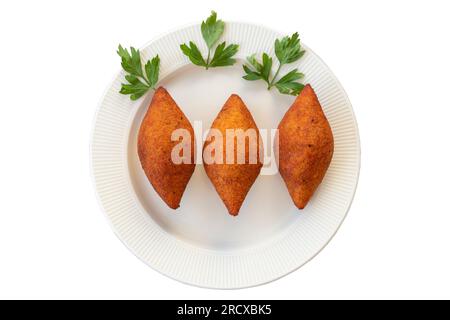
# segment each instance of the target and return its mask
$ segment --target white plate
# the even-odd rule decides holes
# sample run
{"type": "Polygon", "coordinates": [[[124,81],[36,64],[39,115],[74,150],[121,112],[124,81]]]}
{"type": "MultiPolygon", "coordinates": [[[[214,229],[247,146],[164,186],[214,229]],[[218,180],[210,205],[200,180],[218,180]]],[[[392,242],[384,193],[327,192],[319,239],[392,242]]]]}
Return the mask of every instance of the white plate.
{"type": "MultiPolygon", "coordinates": [[[[206,175],[202,165],[198,165],[188,185],[179,209],[173,211],[164,204],[146,179],[137,157],[136,138],[139,126],[151,98],[151,93],[137,102],[130,101],[129,97],[118,93],[124,76],[123,71],[116,77],[104,96],[97,112],[91,145],[91,161],[94,180],[100,202],[116,234],[133,253],[152,268],[174,279],[197,286],[216,288],[239,288],[259,285],[281,277],[298,268],[315,256],[331,239],[344,219],[349,208],[357,185],[360,162],[360,152],[357,125],[350,103],[342,87],[328,68],[311,50],[305,47],[306,55],[288,68],[298,67],[306,76],[303,83],[311,83],[319,98],[333,131],[335,142],[335,150],[332,162],[324,180],[305,210],[296,209],[279,174],[259,176],[249,193],[237,218],[229,215],[206,175]]],[[[281,95],[275,89],[269,92],[262,81],[249,82],[242,79],[242,60],[232,67],[205,70],[190,64],[179,48],[180,44],[192,40],[205,52],[199,24],[169,33],[150,43],[141,50],[145,60],[159,53],[161,60],[160,85],[165,86],[192,123],[202,120],[204,130],[208,129],[229,95],[233,93],[240,95],[250,110],[260,130],[276,128],[295,97],[281,95]]],[[[243,59],[250,54],[266,52],[273,56],[273,42],[282,35],[263,27],[241,23],[227,23],[223,40],[241,45],[237,58],[243,59]]]]}

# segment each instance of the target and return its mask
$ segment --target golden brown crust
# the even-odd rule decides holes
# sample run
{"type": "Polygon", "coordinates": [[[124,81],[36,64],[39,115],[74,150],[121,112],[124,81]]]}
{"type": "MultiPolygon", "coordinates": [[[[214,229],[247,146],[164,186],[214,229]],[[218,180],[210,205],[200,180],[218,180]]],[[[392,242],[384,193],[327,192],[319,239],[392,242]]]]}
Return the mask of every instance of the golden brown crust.
{"type": "Polygon", "coordinates": [[[178,208],[183,194],[188,183],[195,169],[194,152],[194,132],[191,124],[187,118],[164,87],[159,87],[155,92],[149,107],[140,127],[138,138],[138,154],[143,169],[147,177],[155,190],[170,208],[174,209],[178,208]],[[190,164],[173,164],[171,157],[172,149],[180,142],[171,140],[172,132],[177,129],[185,129],[189,131],[191,136],[191,160],[190,164]]]}
{"type": "Polygon", "coordinates": [[[291,107],[286,113],[278,127],[279,131],[279,170],[281,175],[296,206],[300,209],[304,208],[321,182],[328,168],[332,158],[334,147],[333,135],[329,124],[323,112],[322,108],[314,91],[310,85],[306,85],[291,107]]]}
{"type": "MultiPolygon", "coordinates": [[[[233,94],[228,99],[216,118],[213,123],[211,129],[218,129],[222,134],[224,139],[223,144],[223,154],[224,164],[218,164],[217,163],[209,164],[205,163],[205,148],[213,141],[209,141],[211,134],[208,136],[203,148],[204,166],[206,172],[223,202],[231,215],[235,216],[237,215],[246,196],[260,172],[262,165],[262,144],[258,129],[252,115],[238,95],[233,94]],[[226,164],[226,129],[244,129],[242,130],[252,129],[256,130],[257,148],[257,162],[252,164],[249,162],[249,147],[247,142],[245,149],[245,163],[241,164],[226,164]]],[[[234,160],[236,161],[238,156],[237,139],[235,138],[234,160]]]]}

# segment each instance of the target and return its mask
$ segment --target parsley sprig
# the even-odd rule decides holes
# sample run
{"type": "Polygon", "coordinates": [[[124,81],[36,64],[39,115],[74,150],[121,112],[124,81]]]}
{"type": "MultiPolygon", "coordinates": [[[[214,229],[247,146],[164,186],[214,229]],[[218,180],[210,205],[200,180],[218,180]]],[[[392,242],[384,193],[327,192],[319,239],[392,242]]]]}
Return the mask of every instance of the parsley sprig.
{"type": "Polygon", "coordinates": [[[217,12],[212,11],[210,16],[201,24],[201,32],[208,49],[207,59],[205,59],[195,43],[191,41],[187,44],[181,44],[180,47],[182,51],[190,60],[195,65],[204,67],[208,69],[212,67],[231,66],[237,61],[232,58],[237,52],[240,47],[236,44],[231,44],[227,46],[225,41],[221,43],[215,48],[213,56],[212,54],[212,50],[217,41],[218,41],[224,32],[225,24],[222,20],[217,20],[217,12]]]}
{"type": "Polygon", "coordinates": [[[298,69],[294,69],[277,80],[280,72],[283,65],[292,63],[298,60],[303,56],[305,52],[301,47],[298,33],[294,33],[291,37],[287,36],[281,39],[277,39],[275,42],[275,53],[279,63],[278,67],[273,77],[271,77],[271,72],[273,63],[273,59],[268,54],[264,53],[262,55],[262,62],[259,62],[255,54],[247,58],[247,64],[242,65],[246,74],[243,78],[250,81],[259,80],[264,80],[267,84],[267,88],[269,91],[272,87],[276,87],[281,94],[298,95],[304,87],[304,85],[296,81],[304,77],[303,73],[298,72],[298,69]]]}
{"type": "Polygon", "coordinates": [[[130,99],[134,101],[143,96],[148,90],[152,89],[154,90],[158,81],[159,75],[159,71],[160,59],[158,55],[147,61],[143,69],[142,65],[140,51],[132,47],[128,50],[119,45],[117,53],[121,58],[121,66],[126,73],[125,78],[128,83],[122,83],[120,93],[126,95],[130,95],[130,99]]]}

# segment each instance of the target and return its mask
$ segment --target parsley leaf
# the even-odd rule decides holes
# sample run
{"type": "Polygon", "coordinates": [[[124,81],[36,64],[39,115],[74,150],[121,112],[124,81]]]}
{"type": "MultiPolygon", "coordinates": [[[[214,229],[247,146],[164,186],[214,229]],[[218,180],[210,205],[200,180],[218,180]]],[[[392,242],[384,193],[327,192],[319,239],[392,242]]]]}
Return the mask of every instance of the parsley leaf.
{"type": "Polygon", "coordinates": [[[263,64],[262,62],[262,66],[261,75],[264,80],[269,81],[270,74],[272,67],[272,58],[270,57],[265,53],[263,53],[262,58],[263,64]]]}
{"type": "Polygon", "coordinates": [[[237,53],[239,46],[235,44],[233,44],[226,46],[226,42],[224,42],[219,45],[218,45],[216,49],[213,57],[209,65],[211,67],[228,66],[232,65],[237,61],[231,57],[233,56],[237,53]]]}
{"type": "Polygon", "coordinates": [[[304,55],[305,51],[301,49],[299,37],[297,32],[290,37],[285,37],[280,40],[278,38],[275,42],[275,52],[278,59],[282,64],[288,64],[296,61],[304,55]]]}
{"type": "Polygon", "coordinates": [[[122,83],[120,94],[129,95],[131,100],[136,100],[143,96],[149,89],[155,89],[159,76],[160,59],[158,55],[148,61],[142,69],[142,65],[140,52],[132,47],[128,50],[119,45],[117,53],[121,58],[121,65],[124,71],[129,73],[125,75],[125,80],[129,83],[122,83]]]}
{"type": "Polygon", "coordinates": [[[217,42],[223,33],[224,31],[225,24],[222,20],[217,20],[217,13],[213,11],[212,10],[211,15],[211,16],[207,18],[207,20],[202,22],[201,27],[201,29],[202,35],[209,49],[211,49],[213,45],[217,42]]]}
{"type": "Polygon", "coordinates": [[[206,67],[207,65],[204,59],[203,58],[201,53],[196,45],[191,41],[190,44],[189,42],[190,47],[183,43],[180,47],[183,53],[187,56],[188,56],[191,62],[196,65],[206,67]]]}
{"type": "Polygon", "coordinates": [[[304,85],[296,81],[303,78],[305,76],[296,69],[289,72],[277,80],[279,74],[283,65],[292,63],[298,60],[303,56],[305,52],[301,47],[298,33],[294,33],[291,37],[285,37],[281,39],[276,39],[275,44],[275,54],[279,63],[278,68],[273,77],[271,79],[271,73],[273,62],[272,58],[265,53],[262,54],[262,62],[259,62],[255,54],[247,58],[247,64],[244,64],[243,67],[245,74],[243,78],[250,81],[259,80],[264,80],[267,84],[269,91],[272,87],[276,87],[281,94],[298,95],[304,87],[304,85]]]}
{"type": "Polygon", "coordinates": [[[275,85],[275,86],[279,91],[280,93],[285,94],[293,95],[295,96],[299,94],[304,87],[304,85],[300,83],[296,82],[289,82],[283,83],[277,82],[275,85]]]}
{"type": "Polygon", "coordinates": [[[263,68],[261,64],[260,64],[256,58],[256,54],[250,55],[252,56],[247,57],[247,61],[257,70],[255,71],[261,72],[262,68],[263,68]]]}
{"type": "Polygon", "coordinates": [[[157,55],[146,63],[145,68],[146,75],[151,87],[154,89],[158,81],[159,75],[160,59],[158,55],[157,55]]]}
{"type": "Polygon", "coordinates": [[[248,67],[249,66],[243,65],[244,70],[246,73],[246,75],[242,77],[246,80],[252,81],[262,79],[261,73],[253,71],[248,67]]]}
{"type": "Polygon", "coordinates": [[[187,44],[181,44],[180,48],[184,55],[186,55],[193,64],[198,66],[205,67],[205,68],[227,66],[233,65],[236,61],[233,57],[238,51],[239,46],[235,44],[226,45],[226,42],[222,42],[216,47],[211,58],[211,55],[213,48],[224,32],[225,24],[222,20],[217,20],[217,12],[212,11],[210,16],[201,24],[201,32],[208,49],[207,59],[205,59],[195,43],[191,41],[187,44]]]}

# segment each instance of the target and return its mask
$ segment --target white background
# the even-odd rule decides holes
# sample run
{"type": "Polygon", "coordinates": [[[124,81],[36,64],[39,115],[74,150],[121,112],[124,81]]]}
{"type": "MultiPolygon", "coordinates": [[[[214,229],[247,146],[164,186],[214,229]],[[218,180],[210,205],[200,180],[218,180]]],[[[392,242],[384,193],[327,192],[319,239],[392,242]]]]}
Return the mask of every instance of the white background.
{"type": "Polygon", "coordinates": [[[225,299],[294,298],[450,298],[450,80],[450,4],[446,1],[230,1],[18,1],[0,3],[0,138],[2,151],[0,161],[0,298],[200,298],[225,299]],[[268,285],[235,291],[219,291],[191,287],[164,277],[140,262],[113,234],[96,201],[89,168],[89,142],[94,112],[104,90],[119,69],[119,59],[114,52],[118,44],[140,46],[162,33],[188,23],[199,22],[206,17],[213,8],[223,20],[246,21],[265,25],[286,33],[299,32],[303,41],[324,59],[340,80],[352,101],[359,125],[362,149],[362,165],[359,185],[353,205],[345,222],[333,241],[312,261],[294,273],[268,285]]]}

